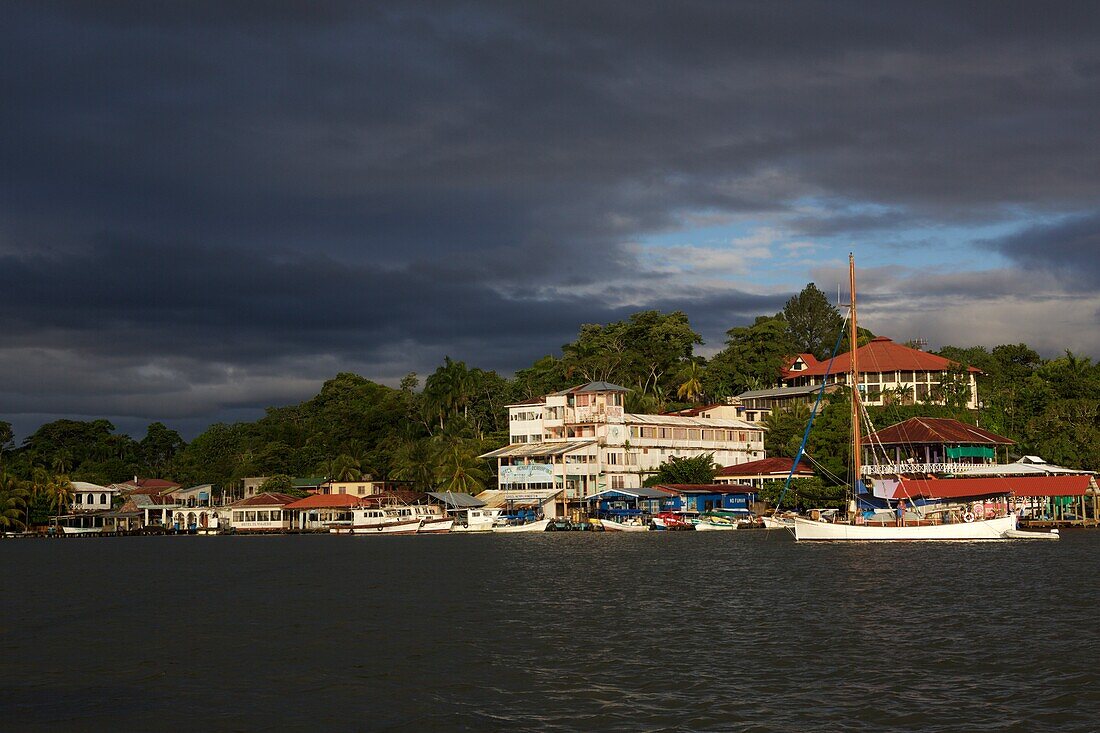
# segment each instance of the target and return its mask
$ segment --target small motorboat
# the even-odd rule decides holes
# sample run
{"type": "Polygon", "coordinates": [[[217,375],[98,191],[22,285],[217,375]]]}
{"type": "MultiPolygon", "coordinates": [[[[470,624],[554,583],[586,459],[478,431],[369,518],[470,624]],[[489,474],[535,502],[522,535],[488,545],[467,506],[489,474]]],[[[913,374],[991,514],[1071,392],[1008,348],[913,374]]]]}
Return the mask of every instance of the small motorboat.
{"type": "Polygon", "coordinates": [[[1014,529],[1006,530],[1004,537],[1007,539],[1039,540],[1055,540],[1060,539],[1059,529],[1052,529],[1047,532],[1034,531],[1014,529]]]}
{"type": "Polygon", "coordinates": [[[493,533],[545,532],[550,523],[551,519],[544,519],[524,524],[514,525],[499,525],[492,528],[493,533]]]}

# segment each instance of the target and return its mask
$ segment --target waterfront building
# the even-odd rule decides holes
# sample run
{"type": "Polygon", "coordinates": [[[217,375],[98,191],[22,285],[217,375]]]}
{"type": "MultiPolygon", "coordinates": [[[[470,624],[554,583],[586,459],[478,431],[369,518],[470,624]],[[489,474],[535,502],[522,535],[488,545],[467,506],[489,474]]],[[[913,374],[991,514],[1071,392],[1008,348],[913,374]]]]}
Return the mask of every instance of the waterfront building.
{"type": "Polygon", "coordinates": [[[284,507],[288,514],[293,528],[307,530],[311,529],[316,530],[322,529],[332,522],[350,522],[352,518],[352,509],[362,505],[364,499],[355,494],[339,493],[315,494],[295,500],[284,507]]]}
{"type": "MultiPolygon", "coordinates": [[[[530,401],[509,406],[509,445],[480,457],[497,462],[499,490],[509,493],[540,491],[561,491],[562,513],[568,505],[579,505],[587,497],[607,489],[638,488],[663,463],[673,457],[688,458],[710,453],[718,465],[733,465],[764,457],[763,428],[734,417],[671,414],[659,415],[626,413],[624,404],[627,388],[604,382],[591,382],[530,401]]],[[[727,406],[702,408],[716,413],[727,406]]]]}
{"type": "Polygon", "coordinates": [[[369,475],[360,479],[348,481],[339,481],[335,480],[325,481],[319,484],[317,493],[324,494],[346,494],[358,496],[367,496],[383,494],[394,487],[389,482],[372,480],[369,475]]]}
{"type": "Polygon", "coordinates": [[[757,496],[755,490],[748,486],[715,483],[713,484],[659,484],[653,487],[666,493],[667,497],[660,500],[660,511],[703,513],[716,510],[725,510],[749,514],[757,496]]]}
{"type": "Polygon", "coordinates": [[[1007,463],[1009,447],[1016,444],[1013,440],[976,426],[946,418],[914,417],[865,436],[861,442],[863,451],[862,468],[864,475],[929,474],[964,473],[972,471],[979,466],[995,464],[1001,449],[1007,463]]]}
{"type": "Polygon", "coordinates": [[[492,489],[483,491],[475,497],[488,510],[500,510],[508,515],[526,512],[546,518],[556,518],[564,515],[561,511],[562,489],[546,488],[514,488],[510,490],[492,489]]]}
{"type": "MultiPolygon", "coordinates": [[[[886,337],[879,336],[856,350],[860,371],[860,386],[864,404],[870,405],[932,403],[944,405],[950,392],[966,393],[964,406],[970,409],[978,409],[978,398],[976,377],[981,371],[975,367],[964,368],[956,362],[937,355],[899,344],[886,337]]],[[[824,381],[828,384],[846,384],[851,362],[851,352],[836,355],[828,377],[824,376],[829,365],[827,360],[819,361],[811,354],[799,354],[780,375],[783,387],[790,388],[818,386],[824,381]]]]}
{"type": "Polygon", "coordinates": [[[285,508],[296,501],[296,497],[276,492],[264,492],[239,500],[228,507],[231,513],[230,524],[235,532],[261,532],[284,531],[291,528],[292,512],[285,508]]]}
{"type": "Polygon", "coordinates": [[[115,485],[106,487],[84,481],[72,481],[71,484],[73,492],[72,511],[76,512],[105,511],[113,508],[115,498],[119,495],[120,491],[115,485]]]}
{"type": "MultiPolygon", "coordinates": [[[[791,457],[773,457],[752,461],[747,463],[724,467],[717,472],[714,482],[718,484],[737,484],[750,486],[757,490],[763,487],[765,482],[776,481],[785,481],[790,474],[794,461],[791,457]]],[[[816,474],[805,460],[799,462],[798,468],[794,472],[793,477],[811,477],[816,474]]]]}

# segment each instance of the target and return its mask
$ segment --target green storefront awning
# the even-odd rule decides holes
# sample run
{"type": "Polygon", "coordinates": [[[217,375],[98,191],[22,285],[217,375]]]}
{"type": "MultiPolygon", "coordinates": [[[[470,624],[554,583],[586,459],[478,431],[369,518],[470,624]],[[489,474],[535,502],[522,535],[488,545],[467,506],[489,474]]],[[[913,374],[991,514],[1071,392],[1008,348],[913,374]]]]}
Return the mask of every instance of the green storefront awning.
{"type": "Polygon", "coordinates": [[[946,450],[947,457],[951,459],[965,458],[986,458],[991,459],[995,458],[995,453],[994,448],[974,446],[960,446],[956,447],[947,447],[946,450]]]}

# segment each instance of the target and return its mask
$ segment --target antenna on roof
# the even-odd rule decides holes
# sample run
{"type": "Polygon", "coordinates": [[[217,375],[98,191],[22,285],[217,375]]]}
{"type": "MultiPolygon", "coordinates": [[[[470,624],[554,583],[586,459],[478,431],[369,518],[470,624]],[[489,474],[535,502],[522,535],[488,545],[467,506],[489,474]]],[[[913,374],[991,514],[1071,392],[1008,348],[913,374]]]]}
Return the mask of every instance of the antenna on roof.
{"type": "Polygon", "coordinates": [[[911,340],[910,343],[913,348],[923,351],[928,344],[928,340],[918,336],[917,338],[911,340]]]}

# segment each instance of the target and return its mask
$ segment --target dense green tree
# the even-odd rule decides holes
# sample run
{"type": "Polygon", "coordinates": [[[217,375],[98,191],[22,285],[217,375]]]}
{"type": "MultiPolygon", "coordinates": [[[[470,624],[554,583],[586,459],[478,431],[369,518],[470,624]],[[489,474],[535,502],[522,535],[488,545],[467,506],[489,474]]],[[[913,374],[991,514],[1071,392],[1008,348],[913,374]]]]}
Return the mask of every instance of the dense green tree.
{"type": "Polygon", "coordinates": [[[790,339],[786,321],[782,316],[761,316],[750,326],[733,328],[728,331],[727,347],[712,358],[707,367],[703,380],[705,391],[712,399],[736,395],[751,389],[764,389],[774,387],[778,383],[780,372],[796,351],[790,339]]]}
{"type": "Polygon", "coordinates": [[[825,359],[831,354],[843,326],[844,318],[838,309],[829,302],[828,297],[811,282],[799,293],[787,301],[781,314],[786,323],[789,341],[795,353],[809,353],[820,359],[825,359]]]}
{"type": "Polygon", "coordinates": [[[179,433],[167,427],[162,422],[155,422],[148,425],[146,435],[139,443],[141,457],[147,467],[154,477],[161,477],[176,454],[185,447],[185,443],[179,433]]]}
{"type": "Polygon", "coordinates": [[[803,403],[796,403],[787,408],[773,410],[764,418],[765,434],[765,453],[770,457],[782,456],[792,458],[796,455],[811,414],[810,408],[803,403]]]}
{"type": "Polygon", "coordinates": [[[714,462],[712,452],[694,457],[681,457],[673,456],[659,466],[656,473],[648,477],[644,482],[646,486],[654,486],[660,484],[711,484],[719,468],[714,462]]]}
{"type": "Polygon", "coordinates": [[[425,491],[431,490],[435,487],[439,472],[439,451],[429,438],[421,438],[403,443],[396,452],[391,473],[392,478],[401,481],[409,482],[414,489],[425,491]]]}

